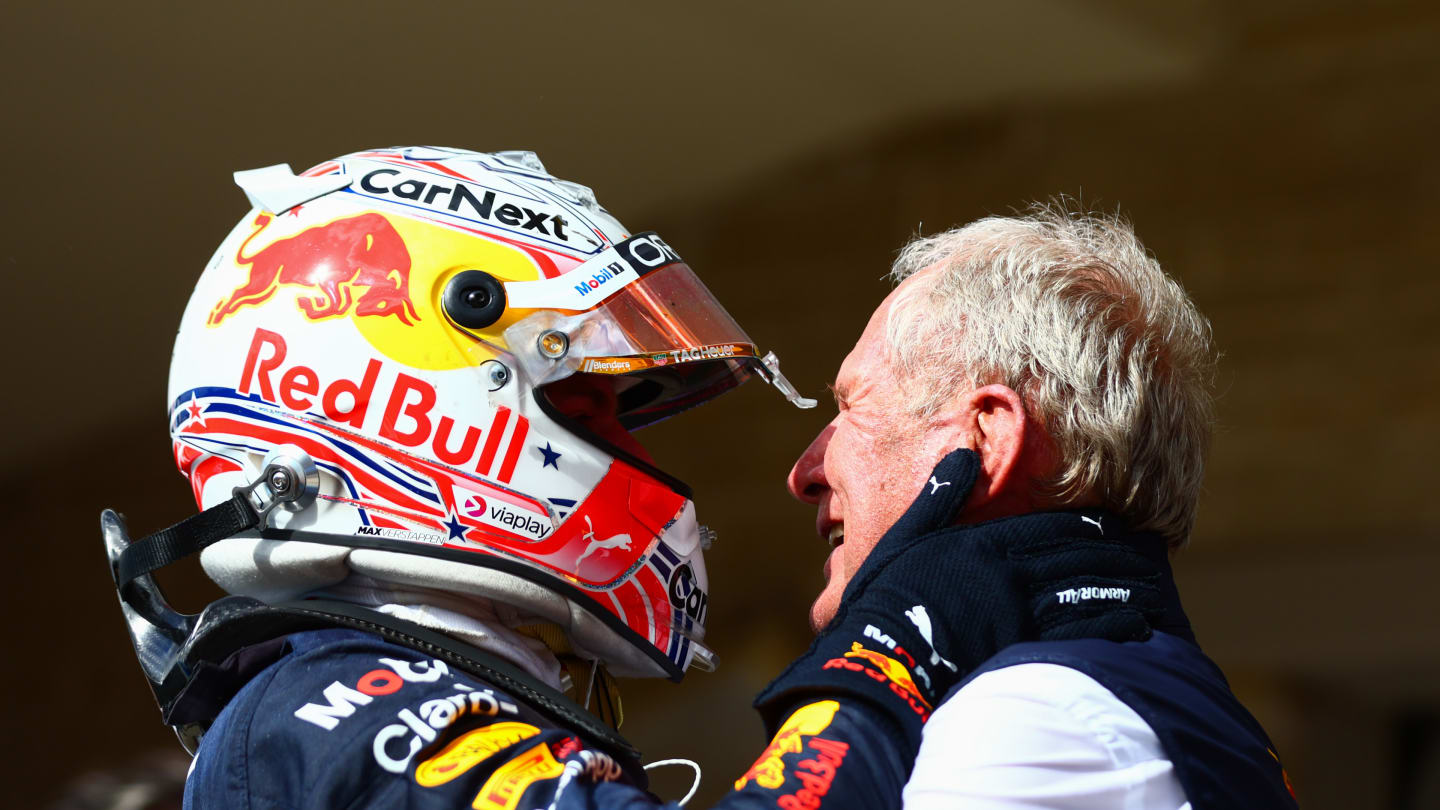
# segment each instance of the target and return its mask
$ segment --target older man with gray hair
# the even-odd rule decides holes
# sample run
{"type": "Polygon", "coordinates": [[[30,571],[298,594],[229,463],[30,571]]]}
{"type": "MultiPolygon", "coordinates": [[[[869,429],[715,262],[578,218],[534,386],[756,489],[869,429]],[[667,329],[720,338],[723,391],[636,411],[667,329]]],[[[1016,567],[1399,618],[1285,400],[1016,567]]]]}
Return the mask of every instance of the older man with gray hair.
{"type": "MultiPolygon", "coordinates": [[[[1215,359],[1208,322],[1120,218],[1072,213],[1062,205],[1036,206],[1024,216],[987,218],[907,245],[894,265],[897,288],[876,310],[833,384],[838,413],[800,457],[788,479],[793,496],[818,507],[817,531],[833,547],[810,619],[819,636],[809,657],[838,684],[886,679],[905,686],[923,729],[904,793],[905,807],[1026,808],[1295,807],[1277,751],[1194,641],[1170,574],[1167,555],[1189,542],[1212,424],[1211,384],[1215,359]]],[[[756,703],[771,715],[820,685],[787,672],[756,703]]]]}

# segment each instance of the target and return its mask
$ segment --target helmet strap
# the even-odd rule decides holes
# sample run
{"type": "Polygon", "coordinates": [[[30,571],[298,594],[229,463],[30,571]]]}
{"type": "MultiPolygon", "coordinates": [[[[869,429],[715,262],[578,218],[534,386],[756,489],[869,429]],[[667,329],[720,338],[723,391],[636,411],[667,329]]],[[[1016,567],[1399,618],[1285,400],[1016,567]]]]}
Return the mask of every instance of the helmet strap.
{"type": "Polygon", "coordinates": [[[131,543],[112,558],[112,575],[123,599],[141,615],[159,627],[171,629],[152,603],[137,591],[136,580],[241,532],[270,526],[270,515],[277,507],[296,512],[313,503],[318,489],[318,473],[314,461],[298,447],[283,445],[267,454],[262,474],[248,486],[235,488],[230,499],[183,520],[161,531],[131,543]]]}

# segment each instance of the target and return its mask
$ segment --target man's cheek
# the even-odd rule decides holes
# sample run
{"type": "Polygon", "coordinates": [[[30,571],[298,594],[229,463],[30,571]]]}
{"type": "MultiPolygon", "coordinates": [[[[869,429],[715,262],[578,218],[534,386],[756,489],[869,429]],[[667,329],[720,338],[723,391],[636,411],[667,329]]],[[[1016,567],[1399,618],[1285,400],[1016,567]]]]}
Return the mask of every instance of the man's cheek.
{"type": "Polygon", "coordinates": [[[883,534],[894,521],[886,516],[879,516],[884,522],[868,520],[857,521],[853,528],[848,522],[845,542],[840,548],[843,568],[847,579],[855,575],[875,548],[883,534]]]}
{"type": "Polygon", "coordinates": [[[843,579],[848,581],[858,570],[868,555],[868,551],[862,547],[861,543],[851,543],[848,539],[840,548],[840,567],[843,579]]]}

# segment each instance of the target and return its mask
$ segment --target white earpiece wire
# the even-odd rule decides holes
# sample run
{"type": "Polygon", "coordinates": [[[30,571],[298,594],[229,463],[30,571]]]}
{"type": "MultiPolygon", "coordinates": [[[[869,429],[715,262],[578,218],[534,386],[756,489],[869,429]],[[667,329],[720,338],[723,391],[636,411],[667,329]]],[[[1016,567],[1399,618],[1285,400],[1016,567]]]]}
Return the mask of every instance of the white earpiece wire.
{"type": "Polygon", "coordinates": [[[664,766],[685,765],[694,770],[695,778],[690,789],[677,803],[683,807],[695,794],[700,786],[702,774],[700,766],[692,760],[681,758],[671,758],[650,763],[643,766],[645,771],[664,766]]]}

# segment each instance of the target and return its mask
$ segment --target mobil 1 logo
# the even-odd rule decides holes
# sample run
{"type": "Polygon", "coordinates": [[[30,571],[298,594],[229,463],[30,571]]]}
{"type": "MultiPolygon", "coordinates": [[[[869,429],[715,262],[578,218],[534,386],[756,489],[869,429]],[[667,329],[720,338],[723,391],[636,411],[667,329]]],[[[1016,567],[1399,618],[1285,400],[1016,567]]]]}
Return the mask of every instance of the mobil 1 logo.
{"type": "Polygon", "coordinates": [[[615,244],[610,254],[602,254],[600,260],[594,262],[572,287],[582,300],[598,290],[605,297],[652,271],[682,261],[676,252],[653,232],[644,232],[615,244]],[[587,270],[591,266],[600,265],[601,260],[605,263],[596,270],[587,270]]]}

